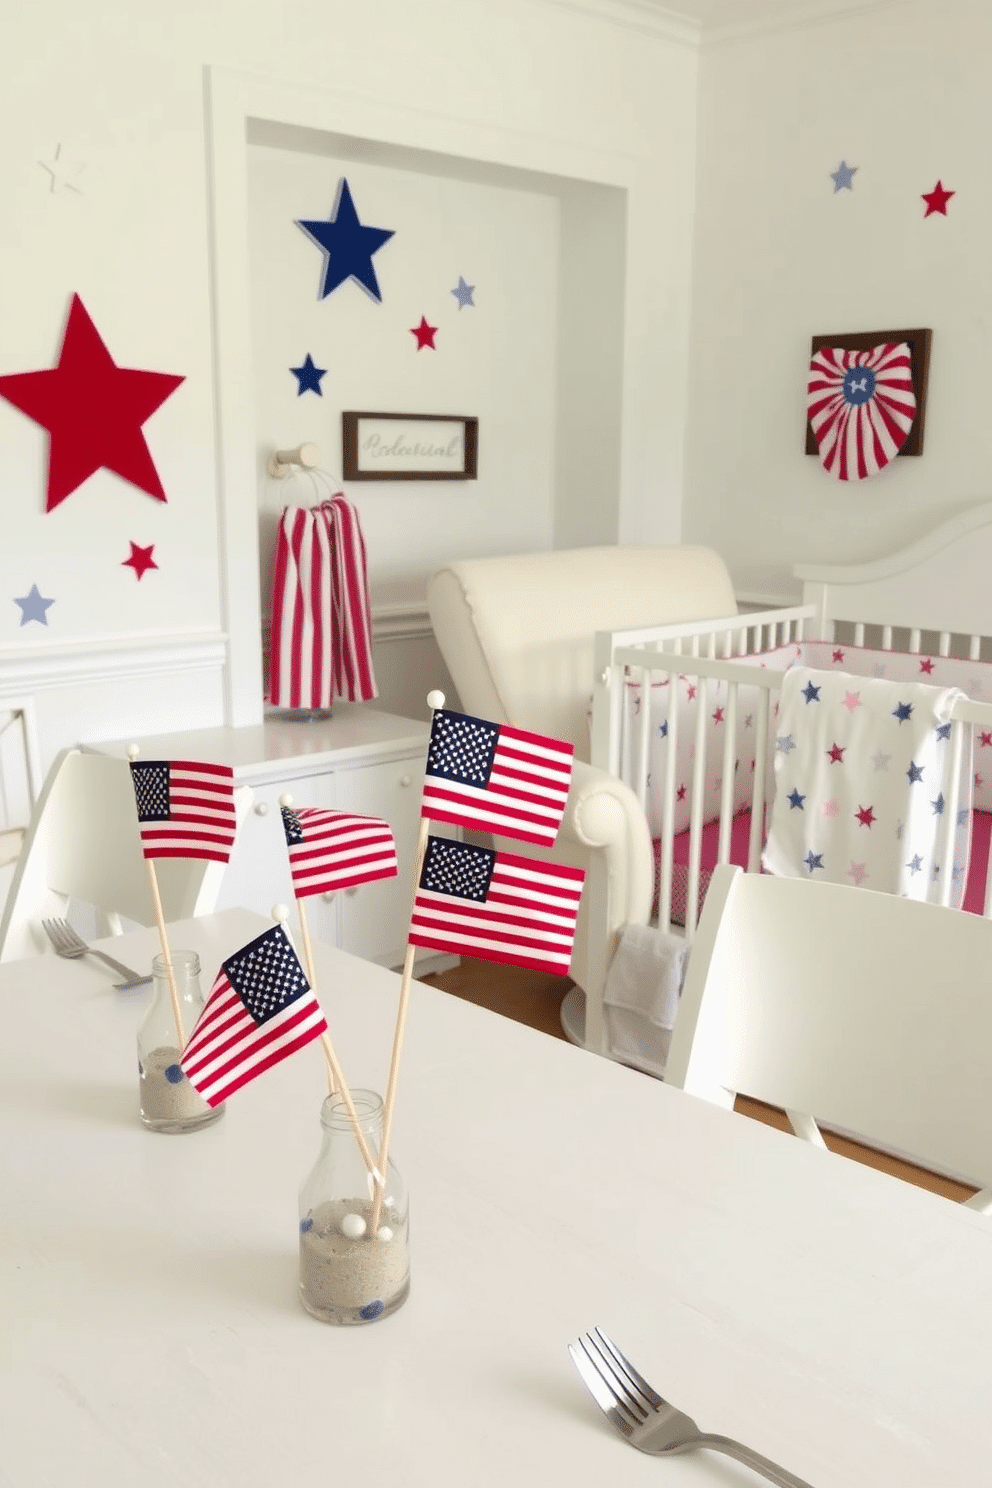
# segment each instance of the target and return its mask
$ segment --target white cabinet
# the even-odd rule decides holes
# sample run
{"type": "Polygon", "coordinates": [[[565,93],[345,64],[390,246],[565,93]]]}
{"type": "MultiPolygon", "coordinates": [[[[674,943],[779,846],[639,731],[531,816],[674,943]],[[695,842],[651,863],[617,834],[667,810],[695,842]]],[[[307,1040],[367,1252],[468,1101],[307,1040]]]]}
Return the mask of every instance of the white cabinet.
{"type": "MultiPolygon", "coordinates": [[[[338,704],[330,720],[311,723],[272,718],[258,726],[201,730],[96,746],[109,752],[124,754],[132,742],[138,745],[140,759],[194,758],[233,766],[237,784],[250,785],[255,799],[242,826],[222,884],[217,908],[240,906],[268,914],[276,903],[288,904],[294,925],[295,909],[279,803],[280,795],[289,794],[296,806],[323,806],[387,819],[397,844],[399,875],[331,895],[307,898],[305,908],[311,936],[386,966],[400,966],[405,955],[424,768],[429,725],[357,705],[338,704]]],[[[426,954],[417,961],[418,973],[450,961],[426,954]]]]}

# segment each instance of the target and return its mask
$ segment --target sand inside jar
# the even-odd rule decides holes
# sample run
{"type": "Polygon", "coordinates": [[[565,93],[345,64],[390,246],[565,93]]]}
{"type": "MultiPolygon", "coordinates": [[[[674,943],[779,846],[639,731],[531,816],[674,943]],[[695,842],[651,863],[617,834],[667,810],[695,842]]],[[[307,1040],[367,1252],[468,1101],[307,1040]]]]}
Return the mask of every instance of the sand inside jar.
{"type": "Polygon", "coordinates": [[[347,1214],[359,1214],[369,1224],[372,1205],[365,1199],[323,1201],[302,1221],[300,1231],[300,1288],[305,1307],[316,1315],[334,1317],[343,1314],[358,1314],[369,1308],[369,1319],[382,1314],[408,1286],[409,1266],[406,1223],[385,1205],[380,1222],[392,1231],[391,1239],[347,1238],[340,1230],[341,1221],[347,1214]],[[383,1307],[373,1310],[378,1302],[383,1307]]]}
{"type": "Polygon", "coordinates": [[[179,1068],[181,1055],[178,1048],[160,1047],[149,1052],[139,1064],[139,1089],[142,1118],[155,1122],[174,1122],[198,1118],[209,1114],[211,1110],[179,1068]]]}

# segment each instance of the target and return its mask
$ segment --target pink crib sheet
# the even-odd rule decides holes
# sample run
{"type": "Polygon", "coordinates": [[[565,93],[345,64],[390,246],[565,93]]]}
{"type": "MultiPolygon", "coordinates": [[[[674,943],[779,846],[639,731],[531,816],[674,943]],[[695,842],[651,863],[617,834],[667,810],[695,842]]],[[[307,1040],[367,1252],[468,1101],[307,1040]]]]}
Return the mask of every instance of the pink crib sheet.
{"type": "MultiPolygon", "coordinates": [[[[992,812],[975,811],[973,816],[971,850],[963,907],[965,911],[981,915],[984,909],[985,889],[992,836],[992,812]]],[[[674,837],[673,845],[672,924],[685,925],[688,882],[689,833],[687,829],[674,837]]],[[[718,854],[719,823],[713,820],[702,829],[699,905],[701,910],[718,854]]],[[[732,820],[730,850],[730,862],[745,868],[747,861],[751,814],[749,808],[736,813],[732,820]]],[[[653,841],[654,879],[652,919],[658,916],[660,893],[660,838],[653,841]]]]}

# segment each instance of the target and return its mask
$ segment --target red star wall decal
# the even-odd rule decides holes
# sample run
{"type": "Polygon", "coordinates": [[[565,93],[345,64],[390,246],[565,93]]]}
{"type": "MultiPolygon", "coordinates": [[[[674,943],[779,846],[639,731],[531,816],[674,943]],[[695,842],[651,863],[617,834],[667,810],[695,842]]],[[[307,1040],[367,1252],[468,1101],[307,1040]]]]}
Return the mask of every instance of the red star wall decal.
{"type": "Polygon", "coordinates": [[[423,315],[418,326],[411,329],[411,333],[417,338],[417,351],[426,347],[432,349],[437,349],[433,339],[438,327],[429,325],[423,315]]]}
{"type": "Polygon", "coordinates": [[[134,570],[139,581],[149,569],[157,569],[158,565],[152,557],[154,544],[142,548],[130,540],[131,551],[128,558],[122,561],[122,566],[131,566],[134,570]]]}
{"type": "Polygon", "coordinates": [[[167,500],[141,426],[184,380],[184,376],[119,367],[114,361],[77,293],[73,295],[57,365],[50,369],[0,376],[0,395],[49,432],[50,440],[46,511],[51,511],[98,469],[107,469],[161,501],[167,500]]]}
{"type": "Polygon", "coordinates": [[[944,189],[939,179],[934,189],[929,193],[922,194],[922,198],[927,204],[927,209],[925,213],[925,218],[936,213],[947,215],[947,203],[956,192],[944,189]]]}

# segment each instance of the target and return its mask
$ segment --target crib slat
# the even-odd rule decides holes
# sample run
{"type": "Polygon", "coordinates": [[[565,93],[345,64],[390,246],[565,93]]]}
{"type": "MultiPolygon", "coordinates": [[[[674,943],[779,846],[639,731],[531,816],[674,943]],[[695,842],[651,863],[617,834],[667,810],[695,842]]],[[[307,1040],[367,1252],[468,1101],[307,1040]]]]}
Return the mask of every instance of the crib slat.
{"type": "Polygon", "coordinates": [[[892,645],[893,629],[891,625],[887,625],[883,627],[881,649],[887,651],[891,651],[892,645]]]}
{"type": "Polygon", "coordinates": [[[725,734],[723,752],[723,772],[719,810],[719,821],[717,861],[721,864],[729,862],[730,842],[735,782],[735,758],[738,696],[738,682],[730,682],[724,718],[725,734]]]}
{"type": "Polygon", "coordinates": [[[959,803],[959,792],[964,732],[972,726],[957,721],[952,727],[950,739],[949,798],[944,807],[944,819],[940,836],[943,878],[940,886],[939,903],[946,907],[950,907],[954,883],[955,849],[959,803]]]}
{"type": "Polygon", "coordinates": [[[977,635],[970,636],[969,657],[970,660],[979,660],[981,653],[981,637],[977,635]]]}
{"type": "Polygon", "coordinates": [[[769,733],[769,718],[772,695],[769,688],[760,699],[757,710],[755,746],[755,776],[752,795],[747,871],[755,873],[759,869],[762,843],[765,800],[765,782],[768,759],[769,733]]]}
{"type": "Polygon", "coordinates": [[[697,708],[690,817],[689,856],[687,875],[687,902],[685,920],[686,939],[690,942],[694,937],[699,908],[699,885],[701,866],[701,845],[704,805],[706,754],[706,731],[708,714],[709,692],[706,679],[697,676],[697,708]]]}
{"type": "Polygon", "coordinates": [[[921,632],[919,628],[913,628],[910,632],[908,651],[913,654],[919,654],[921,647],[921,632]]]}
{"type": "Polygon", "coordinates": [[[950,653],[951,632],[943,631],[939,633],[938,651],[938,655],[942,657],[948,657],[950,653]]]}
{"type": "Polygon", "coordinates": [[[640,671],[640,712],[638,718],[636,761],[637,794],[642,808],[646,814],[647,802],[647,780],[650,762],[650,729],[652,705],[652,689],[653,673],[646,667],[640,671]]]}
{"type": "Polygon", "coordinates": [[[865,631],[865,625],[861,622],[857,622],[854,627],[854,644],[859,647],[864,647],[865,631]]]}
{"type": "Polygon", "coordinates": [[[659,856],[659,905],[658,926],[665,933],[671,930],[671,902],[673,873],[674,817],[679,720],[679,705],[678,670],[668,672],[668,727],[664,793],[664,806],[661,825],[661,840],[659,856]]]}

